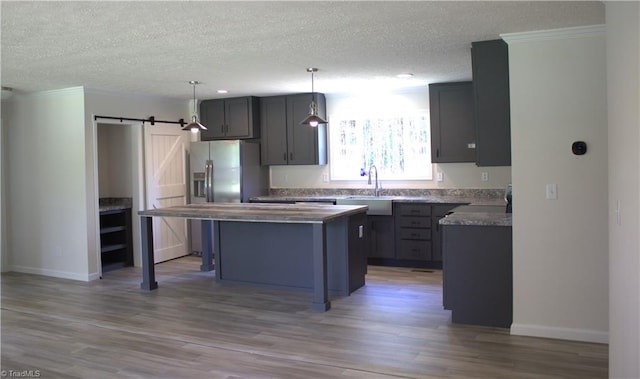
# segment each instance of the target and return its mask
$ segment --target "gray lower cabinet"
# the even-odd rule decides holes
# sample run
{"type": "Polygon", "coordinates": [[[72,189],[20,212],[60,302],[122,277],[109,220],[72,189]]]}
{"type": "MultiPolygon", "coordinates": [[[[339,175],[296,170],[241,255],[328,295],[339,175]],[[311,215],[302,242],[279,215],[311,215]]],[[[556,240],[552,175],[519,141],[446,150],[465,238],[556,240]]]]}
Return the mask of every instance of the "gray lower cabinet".
{"type": "Polygon", "coordinates": [[[448,225],[444,225],[442,230],[443,242],[443,307],[452,311],[452,323],[458,323],[507,328],[511,326],[513,309],[512,250],[512,228],[508,226],[448,225]]]}
{"type": "Polygon", "coordinates": [[[396,242],[396,258],[402,260],[433,261],[432,248],[432,233],[431,204],[405,203],[399,203],[394,205],[396,242]]]}
{"type": "Polygon", "coordinates": [[[432,252],[433,260],[440,262],[442,261],[442,236],[441,227],[439,224],[440,219],[444,217],[453,209],[461,205],[459,204],[438,204],[432,206],[432,252]]]}
{"type": "Polygon", "coordinates": [[[452,209],[462,204],[438,204],[418,202],[402,202],[396,201],[393,205],[393,216],[367,216],[369,228],[368,256],[370,264],[411,267],[419,267],[439,269],[442,267],[442,256],[441,229],[438,223],[440,219],[448,214],[452,209]]]}
{"type": "MultiPolygon", "coordinates": [[[[261,143],[261,160],[263,165],[323,165],[327,163],[326,125],[320,125],[314,128],[299,124],[309,113],[309,107],[312,100],[312,93],[292,95],[265,97],[260,99],[261,143]]],[[[316,93],[315,97],[318,109],[318,113],[321,117],[326,118],[326,102],[324,94],[316,93]]]]}
{"type": "Polygon", "coordinates": [[[475,162],[476,156],[475,146],[476,138],[475,132],[473,82],[452,82],[450,83],[435,83],[429,85],[430,118],[431,122],[432,144],[432,162],[437,163],[466,162],[475,162]]]}
{"type": "Polygon", "coordinates": [[[260,137],[260,108],[259,98],[250,96],[235,98],[203,100],[200,105],[200,121],[208,129],[201,132],[201,140],[232,139],[251,139],[260,137]]]}
{"type": "Polygon", "coordinates": [[[368,257],[370,258],[395,259],[395,245],[394,222],[393,216],[383,216],[369,215],[367,218],[367,223],[369,227],[368,242],[368,257]]]}
{"type": "MultiPolygon", "coordinates": [[[[314,263],[310,248],[310,242],[315,237],[311,224],[243,222],[226,221],[218,223],[219,255],[216,259],[216,276],[219,280],[257,285],[314,290],[314,263]]],[[[326,267],[328,293],[343,296],[348,295],[365,284],[366,265],[365,244],[367,232],[366,227],[366,215],[361,213],[333,220],[325,224],[326,230],[326,267]],[[359,234],[362,226],[363,235],[359,234]]]]}

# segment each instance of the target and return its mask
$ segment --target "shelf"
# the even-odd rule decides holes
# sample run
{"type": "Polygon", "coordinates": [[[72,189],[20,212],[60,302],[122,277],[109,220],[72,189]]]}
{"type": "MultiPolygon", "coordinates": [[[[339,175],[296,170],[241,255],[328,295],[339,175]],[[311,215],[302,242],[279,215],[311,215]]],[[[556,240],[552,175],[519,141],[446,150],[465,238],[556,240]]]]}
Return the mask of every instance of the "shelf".
{"type": "Polygon", "coordinates": [[[125,243],[121,244],[115,244],[103,246],[101,248],[101,253],[105,253],[114,251],[124,249],[128,247],[127,244],[123,244],[125,243]]]}
{"type": "Polygon", "coordinates": [[[133,265],[132,217],[131,207],[120,207],[119,201],[112,201],[102,205],[109,208],[102,208],[99,217],[100,229],[100,246],[102,271],[107,272],[122,267],[133,265]]]}
{"type": "Polygon", "coordinates": [[[119,231],[123,231],[127,229],[126,226],[115,226],[111,227],[105,227],[100,229],[100,234],[106,234],[115,232],[119,231]]]}

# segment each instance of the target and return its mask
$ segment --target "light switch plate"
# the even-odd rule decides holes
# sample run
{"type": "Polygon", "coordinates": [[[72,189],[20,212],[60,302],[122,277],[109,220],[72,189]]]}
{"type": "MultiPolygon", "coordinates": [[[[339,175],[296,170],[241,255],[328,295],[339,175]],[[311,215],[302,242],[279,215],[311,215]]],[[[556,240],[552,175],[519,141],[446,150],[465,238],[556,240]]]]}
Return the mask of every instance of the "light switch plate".
{"type": "Polygon", "coordinates": [[[547,184],[546,187],[546,199],[551,200],[556,200],[557,198],[557,185],[555,184],[547,184]]]}
{"type": "Polygon", "coordinates": [[[443,180],[443,173],[441,172],[437,172],[437,180],[438,182],[442,182],[443,180]]]}

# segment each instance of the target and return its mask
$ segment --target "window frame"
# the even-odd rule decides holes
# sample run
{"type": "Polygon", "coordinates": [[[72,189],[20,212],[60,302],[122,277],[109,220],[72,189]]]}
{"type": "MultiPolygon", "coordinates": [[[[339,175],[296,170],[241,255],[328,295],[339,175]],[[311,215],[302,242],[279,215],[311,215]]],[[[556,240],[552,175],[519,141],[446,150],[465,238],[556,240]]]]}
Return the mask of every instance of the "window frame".
{"type": "MultiPolygon", "coordinates": [[[[382,119],[384,125],[390,125],[397,124],[400,119],[402,124],[409,123],[422,122],[416,133],[427,133],[423,141],[414,145],[410,148],[423,150],[408,163],[414,169],[408,174],[393,174],[386,171],[386,166],[374,160],[368,164],[376,165],[379,177],[387,181],[433,181],[433,162],[431,162],[431,142],[430,117],[428,109],[404,109],[400,111],[390,111],[383,108],[369,115],[357,110],[336,112],[329,115],[329,125],[328,129],[329,147],[328,151],[330,168],[329,173],[331,181],[357,181],[362,180],[360,169],[364,169],[365,177],[370,167],[356,167],[351,163],[350,175],[344,175],[344,170],[339,169],[344,166],[342,160],[337,157],[345,157],[345,153],[341,154],[336,149],[342,149],[343,144],[339,144],[338,135],[341,131],[343,122],[355,122],[355,128],[361,128],[367,122],[376,121],[374,126],[369,128],[373,130],[385,127],[379,125],[382,119]],[[425,166],[415,175],[417,166],[425,166]],[[422,159],[426,159],[425,163],[418,161],[422,159]]],[[[402,146],[406,143],[407,134],[411,135],[412,131],[404,132],[398,137],[403,141],[402,146]]],[[[361,150],[354,155],[367,154],[361,150]]],[[[400,162],[401,166],[407,164],[404,160],[400,162]]],[[[360,139],[366,139],[363,132],[360,139]]],[[[355,143],[365,143],[356,139],[355,143]]],[[[355,165],[362,166],[364,162],[355,165]]]]}

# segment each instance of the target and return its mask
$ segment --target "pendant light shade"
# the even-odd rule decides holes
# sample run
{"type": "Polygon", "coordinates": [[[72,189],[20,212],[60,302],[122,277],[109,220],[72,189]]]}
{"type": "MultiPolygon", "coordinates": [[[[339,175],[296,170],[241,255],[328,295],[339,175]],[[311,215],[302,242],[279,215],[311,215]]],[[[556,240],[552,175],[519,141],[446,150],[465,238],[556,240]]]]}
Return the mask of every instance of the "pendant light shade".
{"type": "Polygon", "coordinates": [[[327,124],[328,122],[318,115],[317,105],[315,101],[314,82],[314,73],[319,70],[316,68],[307,68],[307,72],[311,72],[312,84],[312,96],[309,115],[303,120],[299,123],[302,125],[305,125],[313,127],[316,127],[321,124],[327,124]]]}
{"type": "Polygon", "coordinates": [[[182,128],[182,130],[189,130],[193,133],[197,133],[200,131],[207,130],[207,128],[198,121],[196,105],[196,100],[195,89],[196,85],[201,83],[197,81],[188,81],[193,87],[193,103],[194,111],[191,120],[189,124],[182,128]]]}

